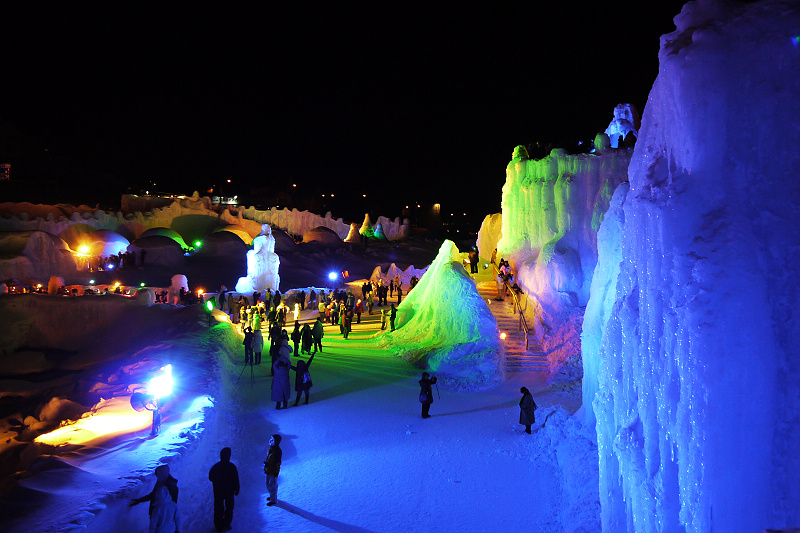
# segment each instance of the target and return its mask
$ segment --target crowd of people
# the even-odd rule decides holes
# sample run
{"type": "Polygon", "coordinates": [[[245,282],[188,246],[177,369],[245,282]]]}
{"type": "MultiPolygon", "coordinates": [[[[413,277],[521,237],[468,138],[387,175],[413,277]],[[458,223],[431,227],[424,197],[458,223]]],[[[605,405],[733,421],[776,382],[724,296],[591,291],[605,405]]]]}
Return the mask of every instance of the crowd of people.
{"type": "MultiPolygon", "coordinates": [[[[339,327],[340,333],[347,339],[354,317],[358,324],[363,311],[372,314],[376,295],[381,308],[381,329],[385,329],[388,316],[391,329],[395,330],[396,308],[394,302],[386,309],[386,294],[396,294],[399,305],[404,290],[398,278],[387,284],[366,281],[361,288],[361,298],[356,297],[351,290],[311,291],[298,291],[287,297],[278,292],[254,293],[251,298],[231,293],[223,286],[216,299],[219,310],[227,308],[232,323],[239,325],[244,336],[244,365],[260,365],[264,342],[262,330],[266,328],[271,364],[271,398],[277,410],[287,409],[291,394],[291,371],[295,371],[294,388],[295,396],[294,407],[299,406],[301,399],[308,405],[313,384],[310,371],[316,353],[323,351],[322,342],[326,325],[339,327]],[[291,335],[286,329],[289,306],[293,305],[296,312],[307,305],[317,305],[318,314],[312,322],[301,323],[296,314],[291,335]]],[[[216,532],[231,531],[235,498],[240,490],[238,472],[231,460],[231,449],[226,447],[220,451],[220,460],[208,471],[214,496],[213,519],[216,532]]],[[[150,532],[179,532],[178,494],[177,481],[171,476],[167,464],[156,468],[156,485],[149,494],[131,501],[131,506],[144,501],[150,501],[150,532]]],[[[278,480],[282,458],[279,433],[270,437],[269,448],[264,464],[269,507],[277,504],[278,480]]],[[[421,418],[428,419],[434,398],[433,388],[439,380],[425,371],[419,381],[420,389],[421,418]]],[[[537,407],[529,390],[522,386],[519,421],[529,435],[535,419],[534,412],[537,407]]],[[[498,270],[503,286],[514,279],[507,262],[501,258],[498,270]]]]}

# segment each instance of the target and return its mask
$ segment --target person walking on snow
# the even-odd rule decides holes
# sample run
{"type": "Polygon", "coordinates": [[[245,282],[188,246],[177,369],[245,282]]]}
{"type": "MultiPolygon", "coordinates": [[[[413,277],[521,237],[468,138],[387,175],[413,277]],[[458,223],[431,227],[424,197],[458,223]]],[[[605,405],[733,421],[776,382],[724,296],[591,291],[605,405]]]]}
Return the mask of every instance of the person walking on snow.
{"type": "Polygon", "coordinates": [[[519,423],[525,426],[526,433],[531,434],[531,425],[535,423],[535,417],[534,412],[537,407],[529,390],[524,386],[519,390],[523,395],[519,403],[520,409],[520,416],[519,423]]]}
{"type": "Polygon", "coordinates": [[[266,484],[269,495],[269,499],[268,506],[274,506],[277,502],[277,491],[278,487],[277,478],[279,474],[282,458],[282,451],[279,445],[281,441],[281,435],[275,434],[270,437],[269,442],[270,446],[266,460],[264,462],[264,471],[266,475],[266,484]]]}
{"type": "Polygon", "coordinates": [[[305,392],[305,404],[309,404],[309,395],[310,389],[313,385],[310,374],[309,369],[314,357],[312,354],[308,361],[298,360],[296,366],[289,367],[296,372],[295,385],[296,399],[294,406],[298,406],[301,397],[301,393],[305,392]]]}
{"type": "Polygon", "coordinates": [[[391,331],[395,331],[396,309],[395,305],[391,304],[390,314],[389,319],[390,317],[390,323],[391,331]]]}
{"type": "Polygon", "coordinates": [[[437,378],[435,377],[430,378],[429,374],[425,371],[419,381],[421,388],[419,400],[422,405],[422,410],[421,415],[423,419],[430,418],[429,412],[430,406],[433,402],[433,399],[431,385],[437,383],[437,378]]]}
{"type": "Polygon", "coordinates": [[[380,312],[381,318],[380,322],[381,326],[380,330],[385,330],[386,326],[387,318],[387,311],[384,307],[380,312]]]}
{"type": "Polygon", "coordinates": [[[260,365],[264,342],[263,335],[261,329],[258,329],[253,332],[252,350],[253,352],[253,363],[256,365],[260,365]]]}
{"type": "Polygon", "coordinates": [[[234,506],[234,497],[239,494],[240,487],[238,471],[235,465],[230,462],[231,448],[225,447],[220,450],[220,461],[211,467],[208,480],[212,482],[214,501],[214,509],[213,520],[217,532],[230,531],[234,506]]]}

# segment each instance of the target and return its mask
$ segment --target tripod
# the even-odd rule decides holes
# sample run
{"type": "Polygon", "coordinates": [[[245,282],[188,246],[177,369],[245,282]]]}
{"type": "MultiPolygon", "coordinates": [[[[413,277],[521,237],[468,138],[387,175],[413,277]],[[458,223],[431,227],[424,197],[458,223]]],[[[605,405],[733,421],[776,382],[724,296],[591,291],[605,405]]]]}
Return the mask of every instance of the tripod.
{"type": "MultiPolygon", "coordinates": [[[[251,383],[251,388],[253,388],[254,384],[253,364],[253,360],[254,358],[251,354],[249,366],[250,367],[251,383]]],[[[245,365],[242,369],[240,373],[235,382],[235,384],[238,384],[238,382],[248,365],[245,365]]]]}

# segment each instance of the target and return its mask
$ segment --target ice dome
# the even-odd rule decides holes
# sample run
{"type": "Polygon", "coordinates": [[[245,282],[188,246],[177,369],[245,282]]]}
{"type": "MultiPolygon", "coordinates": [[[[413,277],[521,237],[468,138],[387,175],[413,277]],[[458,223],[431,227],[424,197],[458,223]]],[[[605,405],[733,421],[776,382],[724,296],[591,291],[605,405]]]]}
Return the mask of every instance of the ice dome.
{"type": "Polygon", "coordinates": [[[73,250],[78,250],[79,246],[83,244],[87,244],[92,241],[91,234],[95,232],[96,228],[84,223],[74,223],[59,233],[58,236],[73,250]]]}
{"type": "Polygon", "coordinates": [[[273,229],[272,234],[275,240],[275,252],[282,252],[296,250],[297,244],[293,238],[286,232],[280,229],[273,229]]]}
{"type": "Polygon", "coordinates": [[[156,228],[151,228],[143,232],[139,237],[140,239],[152,236],[157,235],[168,237],[172,239],[177,243],[184,249],[188,248],[186,243],[179,233],[172,229],[164,227],[154,227],[156,228]]]}
{"type": "Polygon", "coordinates": [[[217,216],[198,214],[192,214],[178,216],[173,219],[170,227],[181,235],[186,242],[193,246],[196,241],[201,241],[221,225],[223,224],[217,216]]]}
{"type": "Polygon", "coordinates": [[[238,233],[222,230],[224,231],[217,231],[208,236],[203,240],[200,248],[196,249],[196,253],[202,255],[225,256],[243,256],[247,253],[248,247],[238,233]]]}
{"type": "Polygon", "coordinates": [[[327,227],[319,226],[307,232],[303,237],[303,243],[317,243],[327,247],[337,247],[341,246],[343,242],[337,233],[327,227]]]}
{"type": "Polygon", "coordinates": [[[105,229],[101,229],[89,234],[92,242],[88,244],[91,255],[106,257],[124,252],[130,244],[128,240],[117,232],[105,229]]]}
{"type": "Polygon", "coordinates": [[[142,237],[136,240],[128,246],[127,251],[136,253],[141,264],[141,253],[146,251],[145,260],[146,264],[157,264],[170,266],[182,263],[184,259],[184,251],[178,243],[170,237],[162,235],[151,235],[146,237],[142,237]]]}
{"type": "MultiPolygon", "coordinates": [[[[228,225],[221,226],[215,229],[213,233],[225,232],[229,232],[238,236],[244,243],[248,245],[252,243],[253,238],[247,230],[243,226],[235,224],[226,224],[228,225]]],[[[205,241],[203,241],[203,245],[205,245],[205,241]]]]}

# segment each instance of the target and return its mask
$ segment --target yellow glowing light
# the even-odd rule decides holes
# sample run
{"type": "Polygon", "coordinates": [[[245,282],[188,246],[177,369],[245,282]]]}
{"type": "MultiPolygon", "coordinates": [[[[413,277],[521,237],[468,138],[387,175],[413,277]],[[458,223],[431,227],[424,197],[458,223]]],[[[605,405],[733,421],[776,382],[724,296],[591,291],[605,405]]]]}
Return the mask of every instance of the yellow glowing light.
{"type": "Polygon", "coordinates": [[[114,287],[116,287],[120,286],[120,282],[115,282],[114,287]]]}
{"type": "Polygon", "coordinates": [[[507,333],[503,332],[500,334],[500,338],[504,340],[506,339],[506,334],[507,333]]]}
{"type": "Polygon", "coordinates": [[[89,247],[86,245],[80,245],[78,249],[79,253],[84,254],[88,254],[89,252],[89,247]]]}
{"type": "Polygon", "coordinates": [[[298,320],[299,310],[299,303],[295,303],[294,306],[293,312],[294,316],[294,320],[296,321],[298,320]]]}
{"type": "Polygon", "coordinates": [[[204,290],[202,289],[198,289],[198,296],[202,296],[200,295],[204,294],[204,290]]]}
{"type": "Polygon", "coordinates": [[[149,428],[152,422],[152,415],[149,411],[137,412],[131,409],[129,396],[123,396],[101,401],[86,415],[82,418],[36,438],[35,442],[56,446],[70,444],[85,444],[100,439],[107,439],[121,434],[139,431],[149,428]]]}

